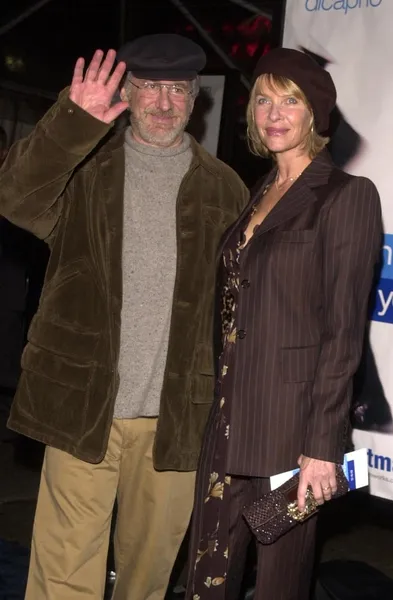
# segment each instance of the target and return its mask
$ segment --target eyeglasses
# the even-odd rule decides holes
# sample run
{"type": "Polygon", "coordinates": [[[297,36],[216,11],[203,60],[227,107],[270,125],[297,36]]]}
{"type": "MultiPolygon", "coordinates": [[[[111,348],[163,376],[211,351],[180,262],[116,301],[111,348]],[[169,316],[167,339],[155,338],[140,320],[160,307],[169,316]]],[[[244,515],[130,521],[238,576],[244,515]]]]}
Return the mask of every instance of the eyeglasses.
{"type": "Polygon", "coordinates": [[[146,97],[150,97],[154,98],[158,96],[163,88],[166,88],[170,97],[179,100],[185,100],[188,96],[192,94],[192,90],[190,90],[188,86],[181,84],[165,84],[156,82],[146,81],[141,85],[138,85],[131,80],[130,79],[131,84],[135,87],[142,91],[146,97]]]}

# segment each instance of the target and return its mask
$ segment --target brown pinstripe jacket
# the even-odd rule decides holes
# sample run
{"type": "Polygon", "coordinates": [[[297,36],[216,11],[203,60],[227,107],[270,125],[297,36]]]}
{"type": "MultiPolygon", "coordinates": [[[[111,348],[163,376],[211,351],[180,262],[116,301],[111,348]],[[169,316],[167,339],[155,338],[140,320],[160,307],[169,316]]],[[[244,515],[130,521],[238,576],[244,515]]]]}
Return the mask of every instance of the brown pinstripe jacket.
{"type": "MultiPolygon", "coordinates": [[[[229,445],[228,473],[264,477],[296,467],[299,454],[340,463],[343,456],[352,390],[352,378],[360,360],[370,288],[381,245],[382,228],[379,195],[373,183],[368,179],[345,174],[334,166],[327,152],[323,151],[312,162],[263,222],[242,254],[238,315],[238,337],[235,347],[235,365],[229,445]]],[[[276,176],[274,169],[267,177],[237,221],[224,237],[223,244],[234,229],[246,219],[262,188],[276,176]]]]}

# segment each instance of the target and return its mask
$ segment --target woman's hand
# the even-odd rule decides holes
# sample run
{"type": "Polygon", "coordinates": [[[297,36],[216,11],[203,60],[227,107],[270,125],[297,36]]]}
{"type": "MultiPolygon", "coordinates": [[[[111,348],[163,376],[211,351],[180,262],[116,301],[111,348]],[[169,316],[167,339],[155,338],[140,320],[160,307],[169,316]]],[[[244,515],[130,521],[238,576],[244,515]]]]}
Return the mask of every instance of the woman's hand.
{"type": "Polygon", "coordinates": [[[81,108],[97,119],[107,124],[115,120],[129,105],[125,102],[121,102],[111,105],[113,97],[118,87],[126,69],[126,64],[120,61],[111,75],[111,71],[115,62],[116,52],[110,49],[103,61],[104,53],[100,50],[96,50],[92,59],[84,74],[85,62],[83,58],[79,58],[76,63],[75,67],[69,95],[70,99],[81,108]]]}
{"type": "Polygon", "coordinates": [[[297,498],[299,510],[302,511],[305,509],[305,497],[308,486],[311,486],[315,500],[320,505],[331,499],[333,494],[337,492],[336,473],[336,467],[335,463],[312,458],[301,455],[298,460],[300,468],[298,494],[297,498]]]}

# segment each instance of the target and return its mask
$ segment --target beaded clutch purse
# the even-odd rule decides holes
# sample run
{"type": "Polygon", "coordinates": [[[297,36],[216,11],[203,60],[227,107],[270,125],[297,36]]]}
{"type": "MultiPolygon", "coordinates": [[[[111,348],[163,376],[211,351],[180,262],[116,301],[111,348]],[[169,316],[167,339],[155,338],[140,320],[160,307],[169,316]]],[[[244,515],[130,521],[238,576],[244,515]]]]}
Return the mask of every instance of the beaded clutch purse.
{"type": "MultiPolygon", "coordinates": [[[[299,481],[299,473],[294,476],[278,488],[266,494],[252,504],[244,509],[243,515],[256,538],[259,543],[266,544],[272,544],[283,535],[300,523],[311,517],[317,513],[319,507],[315,500],[311,488],[308,489],[306,495],[306,507],[304,511],[300,512],[297,505],[297,493],[299,481]]],[[[348,492],[349,488],[348,483],[341,466],[337,466],[336,470],[337,492],[332,496],[335,498],[342,496],[348,492]]]]}

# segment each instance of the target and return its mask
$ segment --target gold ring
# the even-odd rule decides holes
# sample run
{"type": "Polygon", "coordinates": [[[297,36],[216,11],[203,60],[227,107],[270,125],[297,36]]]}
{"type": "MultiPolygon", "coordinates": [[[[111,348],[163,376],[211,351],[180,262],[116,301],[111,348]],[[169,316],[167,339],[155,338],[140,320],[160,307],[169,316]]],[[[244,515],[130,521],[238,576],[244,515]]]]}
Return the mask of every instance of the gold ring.
{"type": "Polygon", "coordinates": [[[323,491],[327,491],[331,489],[329,485],[328,487],[323,487],[323,489],[322,487],[323,491]]]}

